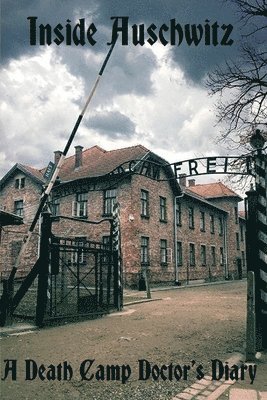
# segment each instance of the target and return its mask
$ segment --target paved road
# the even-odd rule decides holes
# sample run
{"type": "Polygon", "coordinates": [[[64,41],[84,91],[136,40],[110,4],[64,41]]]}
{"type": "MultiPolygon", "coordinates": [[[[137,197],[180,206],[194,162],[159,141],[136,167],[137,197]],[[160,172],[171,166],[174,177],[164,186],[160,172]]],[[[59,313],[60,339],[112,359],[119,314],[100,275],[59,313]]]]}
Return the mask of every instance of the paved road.
{"type": "Polygon", "coordinates": [[[70,324],[45,329],[21,335],[15,335],[1,338],[1,378],[8,372],[6,379],[0,382],[3,399],[91,399],[111,400],[118,399],[164,399],[169,400],[192,384],[200,374],[210,375],[212,360],[216,360],[219,368],[220,362],[226,360],[234,352],[242,351],[245,339],[246,307],[246,282],[235,281],[225,284],[168,291],[154,292],[152,296],[162,300],[125,307],[123,312],[110,315],[96,320],[70,324]],[[17,360],[12,363],[3,360],[17,360]]]}

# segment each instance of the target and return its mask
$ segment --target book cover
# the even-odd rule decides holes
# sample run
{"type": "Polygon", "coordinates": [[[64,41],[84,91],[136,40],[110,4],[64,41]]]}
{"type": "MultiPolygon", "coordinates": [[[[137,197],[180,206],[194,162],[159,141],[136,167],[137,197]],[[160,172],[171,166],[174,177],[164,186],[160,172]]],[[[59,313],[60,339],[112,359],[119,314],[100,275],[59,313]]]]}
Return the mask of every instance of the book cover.
{"type": "Polygon", "coordinates": [[[266,52],[264,40],[265,1],[168,0],[164,1],[117,0],[37,1],[1,0],[1,84],[0,210],[1,336],[0,392],[3,399],[186,399],[206,397],[218,389],[228,394],[232,382],[264,392],[264,365],[247,364],[241,354],[245,351],[247,306],[245,229],[244,208],[238,205],[248,188],[251,171],[249,138],[258,127],[262,148],[267,138],[264,132],[266,112],[266,52]],[[232,172],[237,173],[234,184],[225,180],[232,172]],[[228,196],[229,203],[222,203],[222,196],[228,196]]]}

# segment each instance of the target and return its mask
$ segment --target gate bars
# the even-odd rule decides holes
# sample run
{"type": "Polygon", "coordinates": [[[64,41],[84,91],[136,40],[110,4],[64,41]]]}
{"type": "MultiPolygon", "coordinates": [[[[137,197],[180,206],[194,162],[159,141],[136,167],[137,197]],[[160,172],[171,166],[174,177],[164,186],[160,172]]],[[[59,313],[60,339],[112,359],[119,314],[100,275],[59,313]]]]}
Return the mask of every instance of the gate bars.
{"type": "MultiPolygon", "coordinates": [[[[66,248],[67,252],[69,247],[71,251],[75,251],[69,246],[60,245],[60,239],[52,234],[52,223],[53,219],[47,210],[41,214],[42,219],[41,230],[40,255],[35,265],[29,273],[14,296],[11,292],[7,309],[11,317],[17,307],[27,292],[36,277],[38,276],[37,294],[36,315],[35,320],[37,326],[42,327],[45,321],[50,320],[61,318],[73,317],[81,315],[80,306],[81,300],[87,300],[83,297],[77,297],[77,314],[51,315],[51,308],[53,275],[59,274],[60,256],[60,249],[66,248]]],[[[95,295],[98,296],[98,289],[102,290],[101,285],[104,281],[98,282],[99,278],[105,272],[106,280],[106,313],[110,307],[116,307],[119,311],[123,306],[122,265],[120,249],[120,240],[119,205],[115,204],[114,209],[113,218],[106,218],[97,222],[95,221],[81,221],[87,224],[99,224],[106,221],[110,223],[110,243],[108,252],[104,252],[101,246],[101,242],[95,242],[87,241],[83,248],[78,246],[77,259],[79,265],[79,255],[81,251],[85,254],[89,254],[94,253],[95,261],[95,266],[93,267],[88,263],[85,264],[85,277],[92,271],[95,275],[95,295]],[[108,253],[108,264],[105,271],[104,270],[102,257],[108,253]],[[112,291],[113,298],[111,302],[110,295],[112,291]]],[[[98,306],[98,301],[96,298],[95,309],[86,309],[87,305],[86,303],[82,314],[85,316],[93,313],[100,313],[98,306]]],[[[73,271],[73,276],[77,279],[76,286],[78,291],[79,285],[84,283],[78,271],[73,271]]],[[[61,263],[61,273],[67,270],[67,266],[61,263]]],[[[61,216],[61,218],[82,222],[74,218],[61,216]]],[[[5,323],[4,316],[1,325],[5,323]]],[[[101,301],[101,292],[99,298],[101,301]]],[[[73,291],[72,287],[69,292],[73,291]]],[[[72,237],[72,241],[76,240],[72,237]]]]}

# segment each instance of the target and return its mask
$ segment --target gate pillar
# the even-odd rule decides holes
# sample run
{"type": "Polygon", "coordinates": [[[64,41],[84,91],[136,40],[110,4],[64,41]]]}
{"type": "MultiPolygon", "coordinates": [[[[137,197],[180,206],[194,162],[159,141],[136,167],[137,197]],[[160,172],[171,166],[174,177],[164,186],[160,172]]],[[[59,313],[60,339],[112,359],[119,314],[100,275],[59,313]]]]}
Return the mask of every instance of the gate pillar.
{"type": "Polygon", "coordinates": [[[38,281],[37,301],[36,310],[36,326],[42,326],[46,308],[48,295],[47,291],[48,289],[49,261],[50,263],[49,249],[51,234],[51,214],[47,211],[42,213],[41,233],[40,248],[40,253],[39,260],[40,258],[38,281]]]}
{"type": "Polygon", "coordinates": [[[112,235],[113,241],[113,245],[114,253],[113,257],[114,265],[114,296],[115,304],[120,311],[123,306],[123,298],[122,275],[122,261],[121,254],[120,231],[120,208],[119,203],[115,203],[113,207],[112,235]]]}
{"type": "Polygon", "coordinates": [[[266,183],[267,173],[266,169],[267,165],[266,155],[262,154],[262,150],[265,140],[258,129],[256,132],[251,138],[250,144],[257,150],[257,152],[254,157],[255,167],[255,177],[257,198],[256,209],[256,220],[257,256],[254,261],[256,265],[255,284],[255,290],[256,302],[258,300],[258,304],[256,303],[256,328],[258,337],[256,340],[256,350],[265,349],[267,348],[267,214],[266,210],[267,206],[266,195],[266,183]]]}

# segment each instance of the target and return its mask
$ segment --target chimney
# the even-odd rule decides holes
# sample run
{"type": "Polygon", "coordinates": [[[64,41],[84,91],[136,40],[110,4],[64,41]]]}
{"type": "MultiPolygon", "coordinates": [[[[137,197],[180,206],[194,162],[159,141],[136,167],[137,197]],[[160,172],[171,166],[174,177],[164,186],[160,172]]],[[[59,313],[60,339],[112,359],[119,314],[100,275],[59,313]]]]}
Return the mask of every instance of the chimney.
{"type": "Polygon", "coordinates": [[[57,165],[62,153],[61,151],[57,150],[58,151],[54,151],[54,164],[57,165]]]}
{"type": "Polygon", "coordinates": [[[179,177],[179,182],[180,186],[185,187],[186,187],[186,175],[184,174],[180,174],[179,177]]]}
{"type": "Polygon", "coordinates": [[[189,179],[188,181],[189,187],[191,187],[195,186],[195,179],[189,179]]]}
{"type": "Polygon", "coordinates": [[[83,146],[78,145],[76,146],[75,147],[75,168],[80,168],[78,167],[82,166],[82,154],[83,146]]]}

